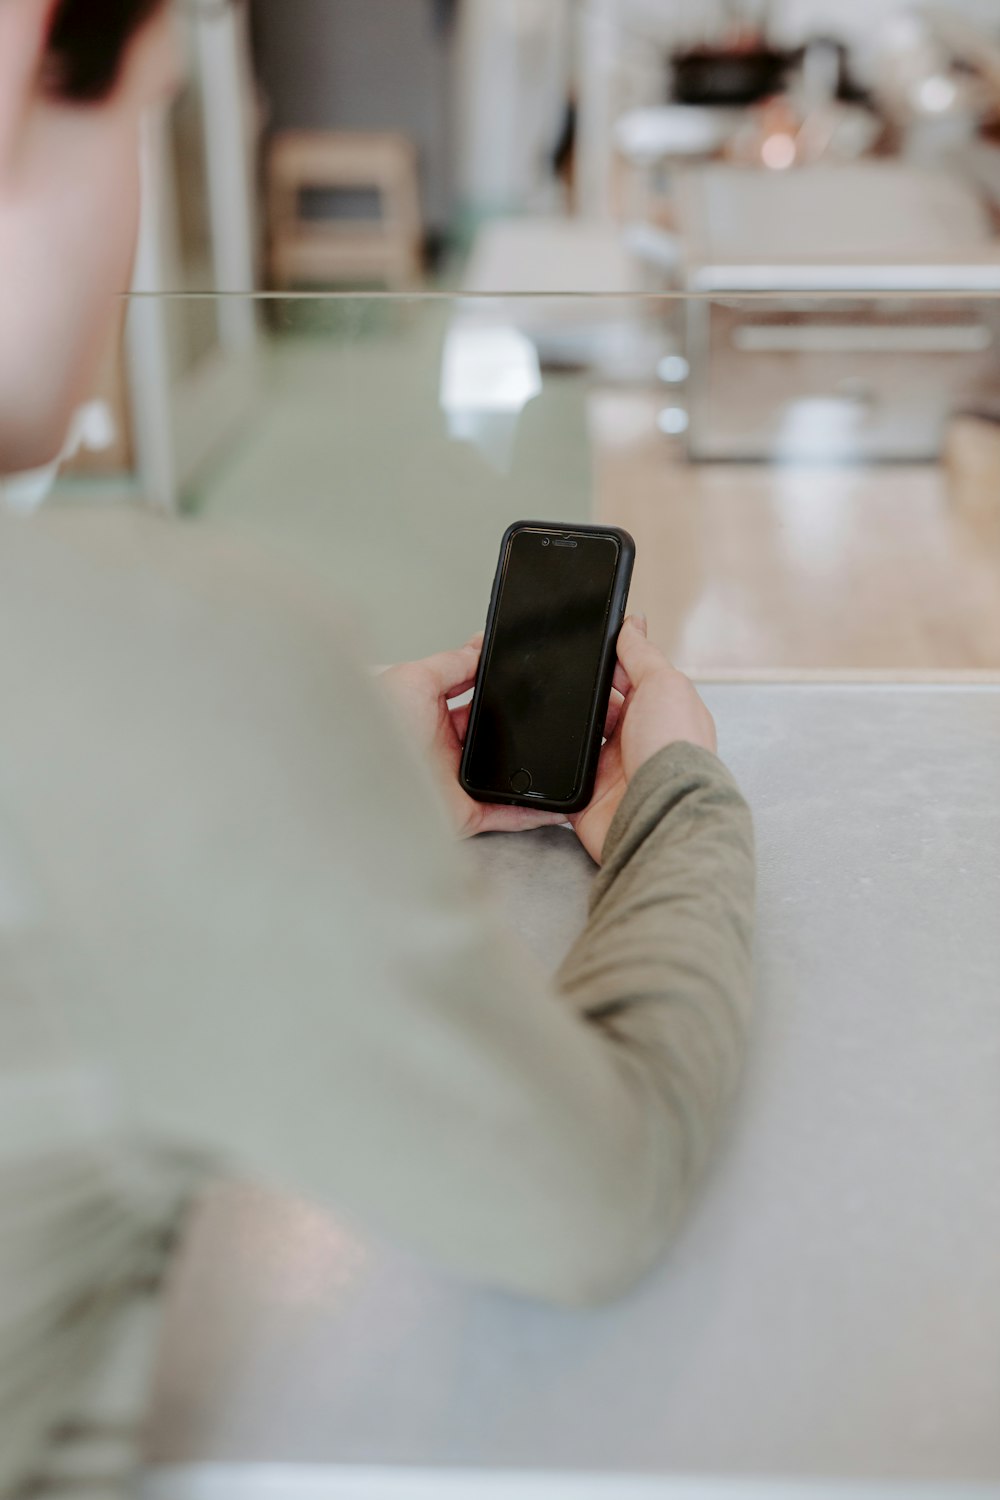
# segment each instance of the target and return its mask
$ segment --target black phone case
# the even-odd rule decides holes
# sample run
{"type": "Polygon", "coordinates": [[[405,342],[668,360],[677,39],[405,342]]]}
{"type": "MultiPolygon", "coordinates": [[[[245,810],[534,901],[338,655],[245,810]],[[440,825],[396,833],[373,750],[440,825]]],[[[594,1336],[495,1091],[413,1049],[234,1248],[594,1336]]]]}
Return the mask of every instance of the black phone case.
{"type": "Polygon", "coordinates": [[[459,774],[460,785],[475,800],[568,813],[578,811],[588,804],[592,796],[616,662],[617,638],[624,618],[635,555],[635,543],[629,533],[620,528],[578,524],[519,521],[507,528],[502,539],[498,565],[492,588],[481,655],[459,774]],[[590,535],[612,537],[618,541],[620,549],[603,643],[596,687],[590,710],[581,784],[574,797],[563,800],[477,788],[468,779],[467,770],[478,722],[479,689],[490,654],[497,610],[510,542],[522,530],[540,530],[561,536],[590,535]]]}

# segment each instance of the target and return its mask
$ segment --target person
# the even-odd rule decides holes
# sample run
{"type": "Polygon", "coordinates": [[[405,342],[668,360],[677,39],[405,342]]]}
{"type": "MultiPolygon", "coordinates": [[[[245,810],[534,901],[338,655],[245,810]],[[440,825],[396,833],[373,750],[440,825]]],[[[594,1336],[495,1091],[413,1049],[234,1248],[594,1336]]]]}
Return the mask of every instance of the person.
{"type": "MultiPolygon", "coordinates": [[[[617,684],[593,802],[573,822],[596,866],[587,922],[554,977],[522,949],[470,868],[455,834],[524,830],[551,817],[471,803],[454,778],[464,718],[449,702],[475,676],[478,642],[388,672],[392,709],[346,647],[343,622],[320,584],[204,524],[173,523],[125,510],[0,519],[0,1172],[0,1494],[41,1463],[47,1439],[97,1358],[107,1308],[212,1171],[250,1173],[346,1211],[460,1274],[518,1294],[582,1305],[620,1293],[655,1262],[685,1207],[737,1079],[749,1015],[754,868],[750,812],[716,752],[711,715],[633,617],[621,631],[617,684]]],[[[86,387],[130,267],[138,209],[137,143],[142,111],[175,87],[170,13],[161,0],[0,0],[0,472],[21,471],[51,458],[86,387]]]]}

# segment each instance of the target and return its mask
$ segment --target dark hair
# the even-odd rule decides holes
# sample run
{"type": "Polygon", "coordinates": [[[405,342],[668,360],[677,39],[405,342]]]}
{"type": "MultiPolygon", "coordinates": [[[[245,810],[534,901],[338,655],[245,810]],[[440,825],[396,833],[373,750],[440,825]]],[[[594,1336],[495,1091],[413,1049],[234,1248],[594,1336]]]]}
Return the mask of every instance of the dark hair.
{"type": "Polygon", "coordinates": [[[65,99],[80,103],[100,101],[111,92],[117,80],[123,56],[132,37],[160,7],[164,0],[59,0],[50,29],[46,61],[47,80],[53,92],[65,99]]]}

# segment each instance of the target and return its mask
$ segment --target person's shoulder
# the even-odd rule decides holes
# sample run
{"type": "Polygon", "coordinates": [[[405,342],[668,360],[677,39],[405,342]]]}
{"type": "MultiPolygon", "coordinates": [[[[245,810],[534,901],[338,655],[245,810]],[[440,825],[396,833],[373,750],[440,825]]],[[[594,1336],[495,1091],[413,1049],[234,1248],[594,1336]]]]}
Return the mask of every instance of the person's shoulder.
{"type": "Polygon", "coordinates": [[[20,618],[44,628],[60,620],[82,649],[98,641],[106,652],[112,639],[155,652],[196,648],[199,658],[226,655],[237,637],[246,648],[268,641],[270,655],[283,643],[305,650],[311,642],[336,659],[357,655],[355,631],[322,575],[297,558],[252,533],[198,519],[165,517],[135,508],[111,507],[99,510],[51,512],[31,519],[3,518],[0,572],[12,608],[16,592],[20,618]]]}
{"type": "Polygon", "coordinates": [[[34,776],[31,766],[47,764],[52,775],[77,776],[85,763],[92,798],[117,799],[137,764],[170,785],[203,788],[218,801],[236,766],[262,790],[291,759],[318,782],[327,776],[326,762],[344,765],[380,755],[386,727],[365,660],[361,631],[340,610],[327,579],[260,540],[198,521],[101,512],[34,517],[14,527],[0,521],[0,626],[11,646],[0,659],[0,692],[15,718],[4,753],[22,780],[34,776]]]}

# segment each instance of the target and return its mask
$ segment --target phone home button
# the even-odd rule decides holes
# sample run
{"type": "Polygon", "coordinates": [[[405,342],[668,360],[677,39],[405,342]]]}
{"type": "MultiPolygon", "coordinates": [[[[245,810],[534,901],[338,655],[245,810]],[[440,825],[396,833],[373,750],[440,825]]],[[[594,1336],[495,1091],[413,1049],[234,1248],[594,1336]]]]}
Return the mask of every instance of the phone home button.
{"type": "Polygon", "coordinates": [[[530,773],[525,769],[519,769],[511,775],[509,783],[511,791],[517,795],[522,795],[528,791],[532,784],[532,778],[530,773]]]}

